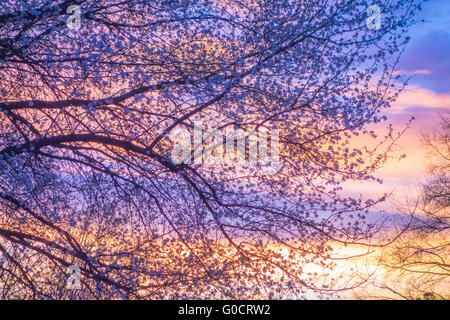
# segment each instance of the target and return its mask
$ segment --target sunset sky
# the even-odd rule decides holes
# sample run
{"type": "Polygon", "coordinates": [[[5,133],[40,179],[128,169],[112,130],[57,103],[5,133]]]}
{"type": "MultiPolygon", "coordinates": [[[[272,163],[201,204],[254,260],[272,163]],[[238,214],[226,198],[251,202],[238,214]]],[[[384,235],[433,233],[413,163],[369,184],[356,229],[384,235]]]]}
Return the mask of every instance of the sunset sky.
{"type": "Polygon", "coordinates": [[[212,300],[365,299],[450,300],[450,197],[450,149],[450,0],[35,0],[31,1],[3,0],[0,9],[0,300],[180,300],[186,306],[171,314],[189,315],[188,300],[212,300]]]}
{"type": "Polygon", "coordinates": [[[399,141],[399,146],[395,149],[408,156],[400,161],[394,159],[390,160],[385,166],[378,171],[378,175],[384,179],[384,185],[364,183],[354,186],[355,192],[374,195],[394,190],[396,195],[399,196],[415,189],[426,171],[427,161],[426,150],[420,140],[421,134],[431,132],[439,122],[439,114],[450,110],[450,0],[432,0],[424,4],[423,11],[418,14],[417,18],[426,20],[411,28],[410,34],[411,39],[400,61],[399,69],[406,75],[413,76],[405,90],[389,111],[387,124],[392,123],[397,132],[403,130],[411,117],[415,118],[410,127],[399,141]]]}

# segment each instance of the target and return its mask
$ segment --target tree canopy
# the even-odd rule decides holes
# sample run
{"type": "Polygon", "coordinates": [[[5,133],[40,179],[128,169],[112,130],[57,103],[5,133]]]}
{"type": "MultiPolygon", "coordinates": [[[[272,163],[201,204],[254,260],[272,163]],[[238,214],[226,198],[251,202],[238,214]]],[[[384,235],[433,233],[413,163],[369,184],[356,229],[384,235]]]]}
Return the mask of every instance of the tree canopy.
{"type": "MultiPolygon", "coordinates": [[[[72,297],[99,298],[274,297],[274,292],[291,291],[301,297],[309,291],[323,293],[339,291],[358,284],[342,284],[326,275],[307,271],[309,265],[332,270],[334,255],[333,243],[363,245],[378,228],[365,220],[370,209],[385,198],[369,199],[349,197],[341,186],[346,180],[378,181],[373,172],[386,161],[394,135],[381,140],[367,126],[384,120],[383,112],[394,101],[404,84],[394,77],[395,65],[408,38],[405,33],[422,1],[410,0],[375,1],[382,14],[380,28],[368,28],[368,0],[168,0],[26,1],[5,0],[0,7],[0,250],[3,256],[0,277],[0,296],[10,298],[57,298],[72,297]],[[265,176],[260,163],[175,163],[170,156],[174,143],[170,136],[177,129],[193,130],[197,121],[206,129],[279,130],[279,171],[265,176]],[[83,291],[65,289],[66,267],[79,264],[83,291]],[[376,149],[353,147],[352,138],[359,136],[381,142],[376,149]]],[[[246,157],[251,155],[247,144],[246,157]]]]}

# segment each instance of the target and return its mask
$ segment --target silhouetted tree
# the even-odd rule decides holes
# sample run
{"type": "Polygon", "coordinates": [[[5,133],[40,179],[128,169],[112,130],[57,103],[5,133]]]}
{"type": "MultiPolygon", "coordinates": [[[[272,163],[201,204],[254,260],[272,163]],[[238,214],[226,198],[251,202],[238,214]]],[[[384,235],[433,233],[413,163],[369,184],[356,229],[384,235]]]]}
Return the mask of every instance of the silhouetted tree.
{"type": "Polygon", "coordinates": [[[450,130],[450,116],[448,113],[441,116],[442,122],[431,135],[424,135],[424,142],[430,151],[430,162],[427,177],[421,188],[420,198],[411,205],[411,212],[407,220],[408,228],[392,245],[384,248],[381,256],[380,265],[386,272],[387,276],[383,281],[375,278],[375,286],[383,290],[376,292],[375,297],[413,300],[420,299],[430,300],[439,299],[450,299],[450,266],[449,262],[450,254],[450,130]]]}
{"type": "MultiPolygon", "coordinates": [[[[374,1],[382,11],[381,28],[368,27],[367,1],[363,0],[226,0],[168,0],[24,1],[6,0],[0,7],[0,248],[3,264],[0,281],[4,298],[100,298],[273,297],[273,292],[293,292],[301,298],[309,289],[323,294],[347,288],[302,270],[312,264],[329,271],[333,266],[334,250],[331,243],[363,244],[377,229],[364,221],[367,213],[379,200],[347,197],[340,184],[348,180],[377,180],[372,173],[386,161],[390,144],[398,138],[393,132],[375,150],[351,148],[351,138],[358,135],[377,138],[366,126],[384,120],[380,113],[391,105],[404,85],[392,77],[400,53],[407,40],[405,33],[421,0],[374,1]],[[169,136],[179,128],[190,130],[201,120],[204,129],[280,130],[280,168],[274,175],[264,175],[262,163],[175,164],[170,157],[174,143],[169,136]],[[67,266],[80,265],[82,291],[64,290],[67,266]],[[77,11],[72,5],[79,5],[80,27],[77,31],[77,11]]],[[[252,155],[247,145],[247,160],[252,155]]]]}

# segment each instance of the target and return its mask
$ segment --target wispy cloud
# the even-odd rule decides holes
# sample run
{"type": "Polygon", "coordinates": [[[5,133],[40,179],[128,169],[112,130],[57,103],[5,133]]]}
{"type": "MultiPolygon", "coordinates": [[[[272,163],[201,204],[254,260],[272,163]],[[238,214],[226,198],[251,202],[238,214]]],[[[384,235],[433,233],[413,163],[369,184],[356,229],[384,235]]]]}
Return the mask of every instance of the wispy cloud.
{"type": "MultiPolygon", "coordinates": [[[[442,110],[442,111],[450,109],[450,93],[441,93],[415,85],[411,85],[400,95],[398,99],[393,105],[389,112],[391,114],[418,112],[426,111],[429,112],[437,111],[442,110]]],[[[415,116],[412,113],[411,116],[415,116]]]]}
{"type": "Polygon", "coordinates": [[[395,75],[407,76],[420,75],[430,75],[433,73],[429,70],[421,69],[419,70],[408,71],[406,70],[398,70],[393,73],[395,75]]]}

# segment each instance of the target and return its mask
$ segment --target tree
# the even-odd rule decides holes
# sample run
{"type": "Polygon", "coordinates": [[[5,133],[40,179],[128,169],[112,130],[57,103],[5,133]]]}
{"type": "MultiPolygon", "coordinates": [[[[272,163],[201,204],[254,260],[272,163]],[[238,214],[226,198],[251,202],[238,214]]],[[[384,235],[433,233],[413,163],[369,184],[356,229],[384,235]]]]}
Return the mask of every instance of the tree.
{"type": "Polygon", "coordinates": [[[449,299],[450,269],[449,261],[450,255],[450,217],[449,213],[450,197],[450,113],[441,115],[441,125],[430,135],[424,135],[423,139],[430,152],[430,162],[426,179],[421,188],[420,198],[410,204],[410,213],[407,220],[408,228],[392,245],[384,248],[380,260],[380,266],[386,270],[389,276],[382,281],[376,281],[376,286],[382,289],[377,295],[384,298],[391,297],[398,299],[419,300],[449,299]]]}
{"type": "MultiPolygon", "coordinates": [[[[5,288],[14,281],[12,297],[158,298],[205,297],[273,297],[273,293],[290,291],[301,297],[310,289],[322,294],[346,289],[324,274],[316,276],[303,270],[312,264],[328,270],[333,268],[333,244],[364,244],[377,228],[364,220],[371,207],[385,198],[369,199],[347,197],[340,184],[348,180],[378,180],[372,175],[387,159],[392,141],[398,138],[392,133],[374,149],[350,147],[354,135],[378,139],[366,126],[385,120],[381,114],[397,96],[404,84],[392,77],[399,54],[409,39],[404,35],[422,1],[400,0],[377,2],[383,15],[380,28],[368,28],[367,0],[326,1],[236,0],[164,0],[38,1],[31,2],[3,1],[0,10],[0,200],[0,246],[4,262],[0,285],[5,288]],[[174,142],[169,136],[178,128],[190,130],[200,121],[204,128],[280,131],[280,169],[271,176],[263,175],[261,163],[176,164],[170,157],[174,142]],[[63,288],[66,268],[75,263],[80,266],[83,291],[68,291],[63,288]]],[[[247,141],[246,160],[252,157],[251,141],[247,141]]]]}

